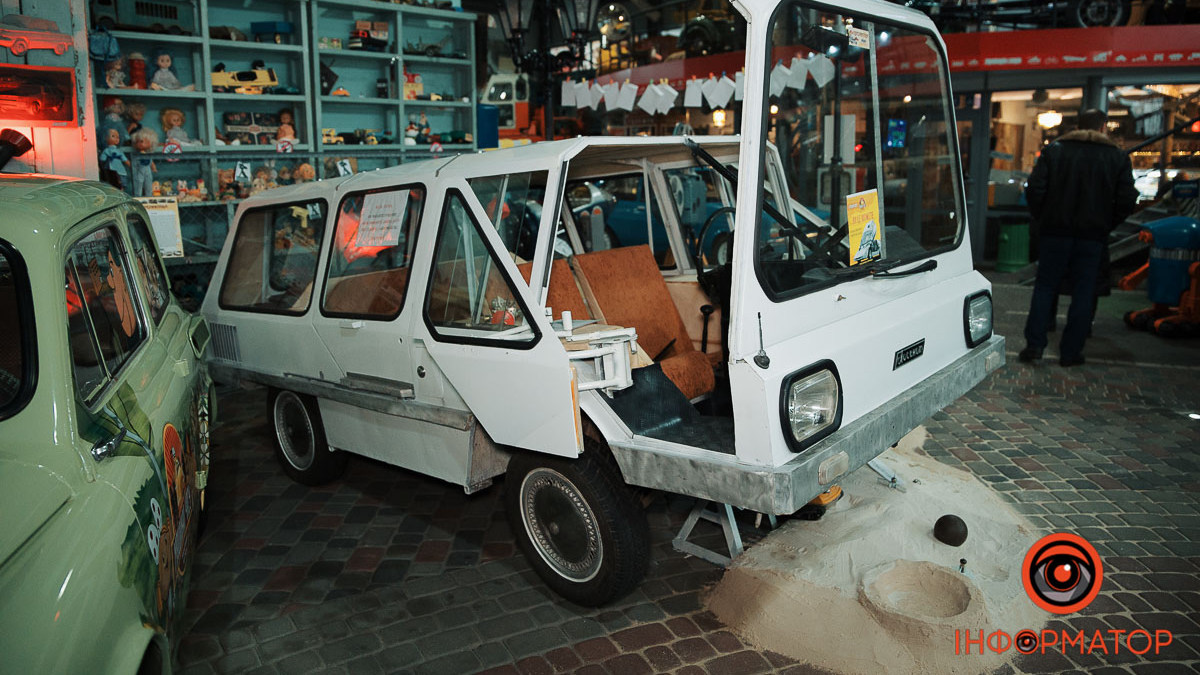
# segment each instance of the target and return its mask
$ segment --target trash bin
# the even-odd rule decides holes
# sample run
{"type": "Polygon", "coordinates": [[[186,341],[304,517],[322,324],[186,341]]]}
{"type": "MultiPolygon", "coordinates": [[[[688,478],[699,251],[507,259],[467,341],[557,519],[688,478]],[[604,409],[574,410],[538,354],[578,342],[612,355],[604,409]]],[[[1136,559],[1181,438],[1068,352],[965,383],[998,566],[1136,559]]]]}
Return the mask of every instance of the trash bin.
{"type": "Polygon", "coordinates": [[[1030,227],[1028,223],[1007,223],[1000,226],[996,270],[1003,273],[1016,271],[1029,264],[1030,227]]]}
{"type": "Polygon", "coordinates": [[[1190,217],[1176,216],[1147,223],[1144,228],[1153,234],[1153,243],[1149,254],[1148,295],[1152,302],[1173,306],[1179,304],[1182,293],[1190,287],[1189,267],[1193,262],[1200,261],[1200,221],[1190,217]]]}

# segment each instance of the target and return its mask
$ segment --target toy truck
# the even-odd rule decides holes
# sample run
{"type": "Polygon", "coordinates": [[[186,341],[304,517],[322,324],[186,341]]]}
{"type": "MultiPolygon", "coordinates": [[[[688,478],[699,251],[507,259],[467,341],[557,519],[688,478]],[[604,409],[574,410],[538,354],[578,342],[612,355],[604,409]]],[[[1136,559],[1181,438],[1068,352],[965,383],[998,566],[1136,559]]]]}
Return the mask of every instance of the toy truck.
{"type": "Polygon", "coordinates": [[[837,10],[804,0],[750,0],[743,4],[749,31],[742,136],[578,138],[429,161],[263,193],[240,204],[202,309],[213,330],[209,361],[217,380],[266,385],[278,460],[292,478],[309,486],[336,479],[353,453],[437,477],[474,494],[503,476],[504,503],[520,547],[549,587],[579,605],[602,605],[637,587],[651,552],[646,519],[634,490],[660,490],[767,514],[791,514],[869,461],[1004,363],[1003,338],[993,334],[990,285],[972,268],[955,126],[942,43],[928,18],[890,3],[854,0],[837,10]],[[628,176],[644,207],[646,235],[633,245],[618,245],[606,232],[603,209],[568,206],[566,194],[628,176]],[[800,87],[769,88],[769,73],[781,56],[808,59],[820,76],[800,87]],[[805,134],[765,138],[773,107],[812,112],[805,134]],[[725,260],[710,260],[700,243],[713,222],[731,217],[734,224],[725,260]],[[876,140],[886,118],[906,118],[912,142],[886,152],[876,140]],[[688,212],[708,214],[698,228],[683,221],[678,201],[701,193],[671,186],[699,179],[710,186],[688,212]],[[907,190],[883,199],[884,178],[906,176],[907,190]],[[822,197],[816,169],[831,177],[822,197]]]}

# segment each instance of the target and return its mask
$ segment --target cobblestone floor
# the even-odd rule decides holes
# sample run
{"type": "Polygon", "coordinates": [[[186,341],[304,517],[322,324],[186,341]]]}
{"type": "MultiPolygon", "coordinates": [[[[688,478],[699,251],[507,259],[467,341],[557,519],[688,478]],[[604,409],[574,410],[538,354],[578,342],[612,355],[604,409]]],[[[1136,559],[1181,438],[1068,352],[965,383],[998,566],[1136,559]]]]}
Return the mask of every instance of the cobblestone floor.
{"type": "MultiPolygon", "coordinates": [[[[365,459],[352,459],[345,477],[329,486],[311,489],[288,481],[273,459],[263,391],[247,391],[223,398],[215,440],[209,528],[199,547],[178,658],[184,673],[466,673],[490,670],[497,673],[818,673],[819,669],[749,647],[701,607],[701,591],[720,578],[721,570],[670,548],[670,541],[691,504],[682,498],[658,496],[648,506],[654,549],[651,571],[639,590],[613,606],[588,611],[561,601],[545,589],[515,549],[498,501],[502,485],[469,497],[453,486],[365,459]]],[[[1082,614],[1051,623],[1050,628],[1077,630],[1171,630],[1175,640],[1159,654],[1048,654],[1015,658],[1005,672],[1200,673],[1200,421],[1187,415],[1200,412],[1200,359],[1178,367],[1145,365],[1145,351],[1131,351],[1140,365],[1109,358],[1067,370],[1051,362],[1030,367],[1015,361],[1022,342],[1012,325],[1006,331],[998,308],[999,331],[1009,335],[1009,364],[952,406],[928,420],[927,452],[945,463],[966,468],[1001,492],[1045,531],[1073,531],[1094,543],[1107,569],[1101,594],[1082,614]]]]}

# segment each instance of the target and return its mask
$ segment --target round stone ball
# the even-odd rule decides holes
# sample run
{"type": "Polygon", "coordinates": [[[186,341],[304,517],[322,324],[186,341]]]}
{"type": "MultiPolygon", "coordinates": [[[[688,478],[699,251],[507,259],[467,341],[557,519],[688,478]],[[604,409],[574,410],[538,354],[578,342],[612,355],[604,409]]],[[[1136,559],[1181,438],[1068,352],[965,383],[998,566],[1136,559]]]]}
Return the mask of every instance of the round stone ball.
{"type": "Polygon", "coordinates": [[[933,530],[934,537],[939,541],[948,545],[956,547],[964,543],[968,535],[968,529],[966,524],[958,515],[948,514],[940,517],[935,523],[933,530]]]}

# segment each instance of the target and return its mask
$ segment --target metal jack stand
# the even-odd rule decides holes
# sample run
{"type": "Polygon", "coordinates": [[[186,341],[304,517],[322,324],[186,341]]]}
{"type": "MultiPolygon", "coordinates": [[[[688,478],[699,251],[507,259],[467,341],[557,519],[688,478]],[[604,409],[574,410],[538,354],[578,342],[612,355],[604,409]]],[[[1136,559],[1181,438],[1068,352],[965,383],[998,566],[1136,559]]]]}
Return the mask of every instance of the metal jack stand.
{"type": "MultiPolygon", "coordinates": [[[[731,505],[698,500],[672,543],[675,550],[693,555],[725,568],[744,551],[739,528],[731,505]],[[720,525],[723,531],[729,552],[728,556],[700,546],[687,540],[696,525],[700,519],[720,525]],[[715,510],[708,510],[709,503],[714,506],[715,510]]],[[[777,523],[775,515],[767,515],[768,521],[772,529],[777,523]]]]}
{"type": "Polygon", "coordinates": [[[867,466],[881,477],[888,486],[903,493],[906,492],[906,487],[895,472],[881,459],[876,458],[868,461],[867,466]]]}

